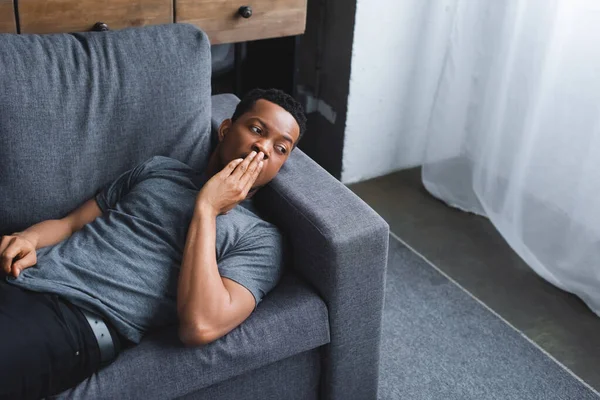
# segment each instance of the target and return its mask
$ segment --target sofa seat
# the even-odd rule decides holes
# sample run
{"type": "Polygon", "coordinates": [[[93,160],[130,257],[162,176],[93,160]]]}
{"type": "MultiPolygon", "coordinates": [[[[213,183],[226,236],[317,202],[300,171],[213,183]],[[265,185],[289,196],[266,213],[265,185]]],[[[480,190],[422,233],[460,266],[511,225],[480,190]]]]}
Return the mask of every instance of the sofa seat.
{"type": "Polygon", "coordinates": [[[57,399],[105,398],[109,399],[122,398],[167,399],[181,396],[235,377],[264,366],[322,346],[330,341],[328,312],[325,304],[312,288],[291,271],[287,271],[275,289],[267,295],[247,320],[221,339],[202,347],[186,348],[179,342],[176,326],[165,328],[146,336],[139,345],[125,350],[112,364],[96,373],[75,387],[50,398],[57,399]]]}

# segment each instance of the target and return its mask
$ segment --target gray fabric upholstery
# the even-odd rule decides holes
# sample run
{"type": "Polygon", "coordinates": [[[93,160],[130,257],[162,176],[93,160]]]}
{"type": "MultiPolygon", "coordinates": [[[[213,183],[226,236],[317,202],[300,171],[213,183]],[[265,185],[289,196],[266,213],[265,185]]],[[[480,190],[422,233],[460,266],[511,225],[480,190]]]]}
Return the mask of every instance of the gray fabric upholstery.
{"type": "Polygon", "coordinates": [[[239,400],[315,400],[319,398],[320,361],[321,357],[319,349],[314,349],[268,365],[236,377],[182,397],[177,400],[220,400],[224,399],[239,400]]]}
{"type": "Polygon", "coordinates": [[[153,155],[166,155],[180,160],[194,167],[204,166],[210,143],[210,55],[207,35],[191,25],[171,24],[137,29],[127,29],[119,31],[45,35],[0,34],[0,235],[20,230],[42,220],[62,217],[93,195],[98,188],[121,173],[153,155]]]}
{"type": "Polygon", "coordinates": [[[323,359],[323,377],[322,396],[327,399],[372,399],[377,397],[380,346],[389,228],[386,222],[352,192],[336,180],[302,152],[294,150],[294,156],[290,157],[277,177],[263,190],[257,198],[279,226],[287,232],[292,232],[293,268],[310,282],[325,301],[329,311],[331,342],[326,348],[323,359]]]}
{"type": "MultiPolygon", "coordinates": [[[[104,184],[122,172],[154,154],[171,156],[198,168],[205,166],[211,144],[211,114],[216,124],[231,116],[238,100],[233,96],[216,96],[210,109],[209,53],[206,35],[189,25],[174,24],[110,32],[55,35],[0,35],[0,235],[25,228],[41,220],[61,217],[89,198],[104,184]]],[[[289,373],[288,386],[278,393],[312,393],[316,372],[306,375],[317,349],[320,355],[319,391],[323,399],[376,399],[384,282],[388,241],[388,225],[367,205],[297,148],[277,178],[257,194],[258,205],[287,235],[293,246],[291,273],[268,295],[248,320],[225,337],[209,345],[193,349],[184,348],[178,340],[175,326],[147,336],[139,346],[127,350],[112,364],[58,397],[63,398],[101,398],[162,399],[188,395],[206,387],[207,393],[235,398],[245,389],[235,385],[247,383],[255,372],[258,383],[271,379],[283,385],[285,373],[278,374],[277,365],[289,373]]],[[[273,393],[272,386],[265,386],[263,398],[273,393]]],[[[259,383],[249,393],[261,393],[259,383]]]]}
{"type": "Polygon", "coordinates": [[[288,273],[274,290],[268,294],[247,320],[224,337],[208,345],[195,348],[186,348],[179,342],[176,327],[165,329],[145,337],[140,344],[123,352],[116,361],[72,389],[66,391],[54,398],[67,399],[170,399],[190,393],[283,359],[321,346],[329,342],[329,335],[327,310],[322,300],[297,276],[288,273]]]}
{"type": "Polygon", "coordinates": [[[212,108],[211,125],[212,129],[211,140],[212,147],[216,145],[218,141],[217,133],[220,125],[225,119],[231,118],[239,101],[239,99],[233,94],[226,93],[228,94],[221,94],[212,96],[212,108]]]}
{"type": "MultiPolygon", "coordinates": [[[[389,231],[388,224],[364,202],[307,156],[299,149],[295,149],[276,178],[256,195],[257,204],[291,239],[293,250],[292,256],[294,269],[311,283],[326,302],[329,310],[331,341],[324,352],[322,386],[322,397],[326,399],[376,399],[379,370],[379,354],[389,231]]],[[[239,99],[231,95],[219,97],[213,106],[213,128],[221,117],[231,115],[239,99]]]]}

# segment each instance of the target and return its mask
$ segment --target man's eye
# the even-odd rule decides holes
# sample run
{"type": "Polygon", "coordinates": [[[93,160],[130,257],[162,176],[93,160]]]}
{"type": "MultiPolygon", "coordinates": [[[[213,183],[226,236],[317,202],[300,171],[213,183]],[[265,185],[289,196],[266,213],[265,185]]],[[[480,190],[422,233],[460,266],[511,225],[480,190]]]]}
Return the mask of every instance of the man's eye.
{"type": "Polygon", "coordinates": [[[258,127],[256,126],[252,126],[251,129],[252,130],[256,133],[261,134],[262,132],[262,130],[258,127]]]}
{"type": "Polygon", "coordinates": [[[286,148],[282,146],[278,146],[277,148],[278,150],[281,154],[285,154],[287,153],[287,149],[286,148]]]}

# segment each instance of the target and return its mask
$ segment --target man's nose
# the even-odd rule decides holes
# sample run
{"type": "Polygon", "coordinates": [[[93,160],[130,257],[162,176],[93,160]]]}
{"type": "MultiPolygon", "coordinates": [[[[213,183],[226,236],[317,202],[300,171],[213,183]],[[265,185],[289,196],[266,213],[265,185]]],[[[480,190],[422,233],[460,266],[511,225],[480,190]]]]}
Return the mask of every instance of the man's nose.
{"type": "Polygon", "coordinates": [[[271,146],[267,143],[266,143],[260,141],[256,142],[252,145],[252,150],[257,152],[263,152],[264,155],[263,159],[265,160],[269,158],[270,154],[270,150],[271,146]]]}

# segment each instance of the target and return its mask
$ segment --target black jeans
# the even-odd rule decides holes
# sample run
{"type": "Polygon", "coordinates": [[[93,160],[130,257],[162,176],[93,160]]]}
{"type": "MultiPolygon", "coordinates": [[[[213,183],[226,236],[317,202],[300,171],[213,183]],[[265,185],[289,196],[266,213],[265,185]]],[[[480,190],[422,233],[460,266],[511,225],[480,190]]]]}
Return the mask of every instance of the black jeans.
{"type": "MultiPolygon", "coordinates": [[[[9,284],[0,277],[0,399],[38,399],[61,392],[76,385],[97,371],[100,366],[100,355],[97,341],[85,317],[77,307],[53,294],[32,292],[9,284]]],[[[109,327],[114,342],[119,340],[113,328],[109,327]]],[[[118,351],[120,347],[119,343],[115,343],[118,351]]]]}

